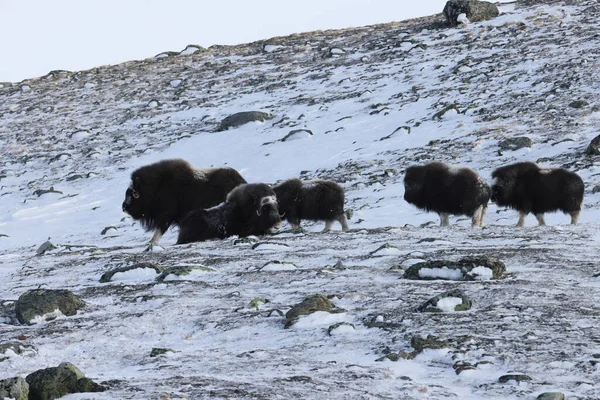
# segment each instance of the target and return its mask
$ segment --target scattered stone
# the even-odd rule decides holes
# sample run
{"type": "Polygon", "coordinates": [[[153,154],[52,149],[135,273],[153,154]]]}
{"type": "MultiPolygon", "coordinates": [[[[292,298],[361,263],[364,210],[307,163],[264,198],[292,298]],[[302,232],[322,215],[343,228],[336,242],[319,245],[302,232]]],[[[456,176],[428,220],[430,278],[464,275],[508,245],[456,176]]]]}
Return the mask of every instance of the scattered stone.
{"type": "Polygon", "coordinates": [[[282,142],[307,138],[313,136],[313,132],[311,130],[305,129],[297,129],[289,132],[286,136],[279,140],[282,142]]]}
{"type": "Polygon", "coordinates": [[[455,371],[456,374],[459,375],[463,372],[467,370],[476,370],[476,367],[471,364],[467,362],[461,361],[455,363],[452,367],[455,371]]]}
{"type": "Polygon", "coordinates": [[[35,354],[37,351],[34,346],[30,345],[26,345],[18,342],[11,342],[5,343],[0,344],[0,362],[1,362],[9,358],[7,354],[9,351],[17,355],[31,354],[35,354]]]}
{"type": "Polygon", "coordinates": [[[5,399],[5,398],[17,400],[29,400],[29,386],[25,379],[21,377],[12,378],[0,380],[0,399],[5,399]]]}
{"type": "Polygon", "coordinates": [[[521,382],[530,381],[533,379],[527,375],[521,374],[508,374],[500,377],[498,381],[501,383],[506,383],[511,380],[513,380],[519,383],[521,382]]]}
{"type": "Polygon", "coordinates": [[[293,271],[297,269],[296,265],[294,263],[288,262],[284,262],[276,260],[272,260],[264,264],[260,269],[261,272],[284,271],[293,271]]]}
{"type": "Polygon", "coordinates": [[[152,348],[150,355],[150,357],[157,357],[157,356],[165,354],[169,352],[174,352],[172,349],[168,348],[152,348]]]}
{"type": "Polygon", "coordinates": [[[522,148],[531,148],[533,144],[532,140],[530,138],[522,136],[523,137],[517,137],[505,139],[498,143],[498,146],[501,151],[514,151],[518,150],[522,148]]]}
{"type": "Polygon", "coordinates": [[[596,185],[592,190],[593,195],[594,194],[600,192],[600,185],[596,185]]]}
{"type": "Polygon", "coordinates": [[[465,14],[468,21],[473,22],[492,19],[499,15],[499,11],[496,5],[490,2],[474,0],[451,0],[446,3],[443,12],[448,23],[453,26],[458,25],[458,18],[461,14],[465,14]]]}
{"type": "Polygon", "coordinates": [[[468,310],[472,307],[472,303],[471,299],[458,289],[453,290],[442,293],[430,299],[417,308],[417,311],[422,312],[431,312],[438,313],[443,312],[464,311],[468,310]]]}
{"type": "Polygon", "coordinates": [[[376,256],[382,256],[397,255],[401,253],[401,249],[397,247],[386,243],[376,249],[376,250],[369,252],[369,256],[371,257],[376,256]]]}
{"type": "Polygon", "coordinates": [[[209,267],[201,265],[186,265],[182,266],[178,266],[170,267],[164,270],[156,279],[157,282],[164,282],[167,277],[174,275],[178,277],[186,276],[195,271],[214,272],[215,270],[209,267]]]}
{"type": "Polygon", "coordinates": [[[272,119],[274,117],[272,115],[264,112],[256,111],[249,111],[245,112],[242,112],[231,115],[222,120],[219,126],[218,131],[225,131],[232,127],[240,126],[249,122],[256,121],[263,122],[266,120],[272,119]]]}
{"type": "Polygon", "coordinates": [[[248,308],[253,308],[257,310],[258,312],[260,304],[266,304],[270,302],[270,300],[263,298],[255,298],[248,304],[248,308]]]}
{"type": "Polygon", "coordinates": [[[57,248],[57,247],[50,242],[50,240],[47,240],[47,241],[41,244],[36,251],[36,256],[40,256],[44,254],[47,251],[53,250],[57,248]]]}
{"type": "Polygon", "coordinates": [[[404,272],[404,279],[425,280],[430,280],[441,279],[446,280],[469,281],[479,280],[500,279],[506,270],[504,263],[495,258],[483,256],[481,257],[466,257],[458,261],[449,261],[437,260],[418,263],[411,266],[404,272]]]}
{"type": "Polygon", "coordinates": [[[591,141],[586,150],[587,155],[600,155],[600,135],[598,135],[591,141]]]}
{"type": "Polygon", "coordinates": [[[43,195],[48,193],[52,193],[63,194],[63,192],[55,190],[54,187],[50,187],[49,189],[39,189],[33,192],[35,193],[32,193],[36,195],[39,197],[43,195]]]}
{"type": "Polygon", "coordinates": [[[207,51],[204,47],[197,45],[187,45],[185,49],[178,54],[183,55],[189,55],[193,54],[197,52],[202,52],[207,51]]]}
{"type": "Polygon", "coordinates": [[[383,361],[388,360],[395,362],[396,362],[401,359],[408,360],[412,360],[418,354],[416,353],[409,353],[404,351],[400,351],[397,353],[390,353],[380,358],[375,360],[375,361],[379,362],[383,361]]]}
{"type": "Polygon", "coordinates": [[[163,268],[148,262],[144,262],[124,267],[120,267],[109,271],[103,274],[100,279],[100,283],[105,283],[110,282],[114,275],[118,273],[122,273],[133,270],[138,269],[152,269],[158,274],[163,272],[163,268]]]}
{"type": "Polygon", "coordinates": [[[291,327],[303,315],[308,315],[319,311],[323,311],[331,313],[337,313],[344,312],[345,310],[337,308],[334,303],[330,301],[327,297],[321,294],[315,294],[307,297],[300,303],[292,307],[286,314],[286,321],[285,328],[291,327]]]}
{"type": "Polygon", "coordinates": [[[563,393],[559,392],[547,392],[539,395],[536,399],[537,400],[565,400],[565,396],[563,393]]]}
{"type": "Polygon", "coordinates": [[[85,302],[71,292],[66,290],[34,289],[36,290],[30,290],[21,295],[15,304],[16,315],[19,322],[31,325],[39,322],[52,320],[57,317],[57,310],[65,316],[71,316],[76,314],[77,310],[85,306],[85,302]]]}
{"type": "Polygon", "coordinates": [[[570,103],[569,104],[570,107],[579,109],[589,105],[585,100],[577,100],[570,103]]]}
{"type": "Polygon", "coordinates": [[[105,227],[101,232],[101,235],[105,235],[109,230],[114,229],[112,230],[116,230],[118,229],[114,226],[107,226],[109,227],[105,227]]]}
{"type": "Polygon", "coordinates": [[[32,373],[27,376],[26,380],[29,385],[29,400],[51,400],[59,398],[72,393],[99,392],[105,391],[106,388],[85,377],[83,373],[73,364],[65,362],[56,367],[46,368],[32,373]]]}
{"type": "Polygon", "coordinates": [[[328,331],[327,330],[329,336],[333,336],[337,333],[336,332],[340,333],[344,332],[353,331],[355,330],[355,326],[353,324],[346,322],[340,322],[333,325],[329,326],[328,331]]]}
{"type": "Polygon", "coordinates": [[[417,354],[421,352],[426,349],[441,349],[450,347],[449,341],[430,335],[425,338],[418,336],[413,336],[411,339],[411,346],[417,354]]]}

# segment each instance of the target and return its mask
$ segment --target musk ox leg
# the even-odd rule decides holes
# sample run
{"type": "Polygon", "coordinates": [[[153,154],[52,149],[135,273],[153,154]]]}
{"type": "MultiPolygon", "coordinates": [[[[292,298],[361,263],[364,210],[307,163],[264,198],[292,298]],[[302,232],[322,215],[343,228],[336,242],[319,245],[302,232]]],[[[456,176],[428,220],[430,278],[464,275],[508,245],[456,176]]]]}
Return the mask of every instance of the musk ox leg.
{"type": "Polygon", "coordinates": [[[348,225],[347,218],[348,217],[344,214],[342,214],[342,215],[338,217],[338,221],[341,225],[342,227],[342,231],[347,231],[350,229],[348,225]]]}
{"type": "Polygon", "coordinates": [[[539,214],[535,214],[535,216],[540,226],[545,226],[546,224],[544,218],[544,214],[542,213],[537,213],[539,214]]]}
{"type": "Polygon", "coordinates": [[[479,224],[480,228],[481,227],[485,226],[485,219],[488,207],[486,206],[488,205],[484,205],[482,208],[479,224]]]}
{"type": "Polygon", "coordinates": [[[475,211],[472,218],[472,228],[478,227],[479,226],[483,226],[483,218],[485,215],[486,209],[487,208],[482,205],[475,210],[475,211]]]}
{"type": "Polygon", "coordinates": [[[525,221],[525,219],[528,213],[520,211],[519,214],[519,219],[516,225],[516,227],[520,227],[520,228],[524,227],[525,221]]]}
{"type": "Polygon", "coordinates": [[[159,228],[156,228],[154,232],[153,236],[150,242],[144,252],[152,252],[154,246],[158,244],[163,235],[163,231],[159,228]]]}
{"type": "Polygon", "coordinates": [[[332,226],[335,221],[327,220],[329,221],[326,221],[325,227],[322,232],[325,233],[331,231],[332,226]]]}
{"type": "Polygon", "coordinates": [[[576,210],[578,211],[573,211],[568,214],[571,216],[571,224],[577,224],[580,214],[581,210],[576,210]]]}
{"type": "Polygon", "coordinates": [[[450,225],[449,220],[449,214],[445,213],[439,213],[440,219],[440,226],[442,227],[446,227],[450,225]]]}

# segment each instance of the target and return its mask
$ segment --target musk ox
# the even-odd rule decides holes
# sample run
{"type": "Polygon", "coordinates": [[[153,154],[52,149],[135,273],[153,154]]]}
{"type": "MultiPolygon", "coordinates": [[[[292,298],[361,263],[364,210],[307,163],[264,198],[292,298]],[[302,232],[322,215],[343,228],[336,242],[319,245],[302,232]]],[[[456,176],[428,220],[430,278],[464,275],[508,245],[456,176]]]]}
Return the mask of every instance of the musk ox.
{"type": "Polygon", "coordinates": [[[162,236],[172,224],[177,225],[188,212],[195,209],[213,207],[223,202],[230,191],[237,186],[246,182],[238,172],[231,168],[215,168],[197,169],[191,166],[188,162],[181,159],[165,160],[139,168],[132,173],[130,186],[126,191],[122,209],[135,220],[139,220],[146,231],[155,230],[147,250],[151,250],[153,245],[157,245],[162,236]]]}
{"type": "Polygon", "coordinates": [[[467,168],[455,168],[440,162],[432,162],[427,164],[408,167],[405,172],[404,183],[405,190],[404,199],[418,208],[438,213],[441,221],[441,226],[449,226],[449,215],[465,215],[472,218],[472,227],[483,226],[488,203],[491,193],[490,188],[474,170],[467,168]]]}
{"type": "Polygon", "coordinates": [[[333,224],[336,220],[341,224],[343,232],[349,229],[346,215],[344,209],[344,191],[342,187],[335,182],[324,180],[305,181],[295,178],[285,181],[273,187],[273,189],[277,196],[277,200],[282,218],[288,221],[294,230],[300,227],[301,220],[306,220],[325,221],[325,227],[323,232],[329,232],[333,224]]]}
{"type": "Polygon", "coordinates": [[[190,212],[179,223],[180,229],[177,244],[182,244],[213,239],[221,239],[234,235],[242,236],[257,235],[263,235],[267,233],[276,225],[281,222],[275,194],[269,185],[258,183],[244,184],[238,186],[227,195],[226,201],[217,206],[206,209],[197,209],[190,212]]]}
{"type": "Polygon", "coordinates": [[[524,227],[525,218],[530,212],[535,215],[539,225],[545,225],[544,213],[560,210],[571,216],[571,223],[576,225],[582,208],[584,191],[584,184],[582,180],[577,174],[561,168],[549,169],[541,168],[533,162],[520,162],[498,168],[492,172],[493,183],[491,200],[499,206],[505,206],[515,209],[520,212],[517,227],[524,227]]]}

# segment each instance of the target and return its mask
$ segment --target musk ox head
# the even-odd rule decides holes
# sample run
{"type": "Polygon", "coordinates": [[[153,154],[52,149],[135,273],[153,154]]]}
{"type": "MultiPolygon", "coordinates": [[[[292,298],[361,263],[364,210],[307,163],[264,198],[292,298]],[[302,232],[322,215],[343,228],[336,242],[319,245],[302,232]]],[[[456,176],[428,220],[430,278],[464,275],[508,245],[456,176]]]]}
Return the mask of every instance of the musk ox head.
{"type": "Polygon", "coordinates": [[[491,188],[491,201],[501,206],[508,206],[512,203],[517,192],[521,192],[527,189],[522,187],[523,183],[528,182],[531,177],[539,174],[540,168],[535,163],[529,162],[519,162],[498,168],[492,172],[492,178],[494,182],[491,188]]]}
{"type": "Polygon", "coordinates": [[[233,205],[237,214],[241,215],[244,220],[254,224],[271,227],[281,222],[276,194],[268,184],[256,183],[254,184],[243,184],[238,186],[228,194],[226,202],[233,205]]]}
{"type": "Polygon", "coordinates": [[[122,204],[122,210],[130,215],[135,219],[139,219],[144,216],[143,207],[144,200],[140,192],[142,190],[139,176],[132,179],[129,187],[127,189],[125,194],[125,198],[122,204]]]}

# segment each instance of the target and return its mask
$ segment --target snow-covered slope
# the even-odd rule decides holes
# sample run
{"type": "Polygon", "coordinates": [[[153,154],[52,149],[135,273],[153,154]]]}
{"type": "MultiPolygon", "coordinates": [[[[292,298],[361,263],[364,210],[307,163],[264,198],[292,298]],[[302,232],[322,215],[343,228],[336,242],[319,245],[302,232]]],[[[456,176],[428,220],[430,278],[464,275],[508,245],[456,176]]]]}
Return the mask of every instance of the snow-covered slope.
{"type": "Polygon", "coordinates": [[[84,398],[433,398],[488,399],[533,398],[541,392],[562,391],[568,398],[591,399],[600,397],[598,306],[600,283],[597,266],[599,231],[598,159],[584,155],[588,143],[600,133],[598,22],[600,8],[593,0],[519,8],[502,4],[499,18],[458,28],[444,28],[439,16],[356,29],[306,33],[233,47],[220,47],[77,72],[54,71],[45,77],[0,87],[0,301],[0,344],[23,334],[37,350],[33,355],[15,355],[0,363],[0,380],[70,360],[96,381],[105,381],[111,390],[84,398]],[[347,207],[353,209],[352,232],[321,234],[322,224],[304,223],[307,234],[283,234],[261,239],[258,247],[231,239],[174,247],[176,229],[163,237],[163,252],[141,253],[150,236],[120,210],[132,169],[169,157],[182,157],[199,166],[233,166],[250,182],[274,182],[291,177],[334,179],[347,190],[347,207]],[[452,227],[439,229],[437,216],[418,210],[403,200],[402,171],[406,166],[433,160],[474,168],[487,180],[497,166],[524,159],[576,171],[586,182],[585,206],[578,226],[569,226],[567,217],[559,213],[547,215],[548,227],[537,227],[531,215],[525,229],[516,229],[517,212],[490,206],[485,229],[471,230],[468,218],[452,217],[452,227]],[[495,256],[507,264],[508,274],[500,282],[403,281],[402,268],[418,260],[456,259],[469,255],[495,256]],[[72,290],[89,304],[75,316],[32,326],[14,323],[13,299],[37,286],[72,290]],[[108,283],[97,282],[105,271],[147,260],[163,267],[202,264],[212,268],[181,280],[155,283],[153,274],[130,273],[108,283]],[[280,314],[313,293],[333,294],[333,302],[347,312],[332,315],[317,313],[286,330],[280,314]],[[440,292],[459,287],[474,300],[472,311],[434,315],[418,313],[415,308],[440,292]],[[431,335],[449,342],[440,350],[426,350],[412,360],[376,361],[387,354],[410,349],[412,337],[431,335]],[[272,113],[272,120],[217,132],[219,121],[236,112],[254,110],[272,113]],[[531,140],[531,147],[505,151],[502,141],[523,135],[531,140]],[[533,377],[522,384],[498,383],[498,377],[515,371],[533,377]],[[49,238],[58,247],[36,258],[36,248],[49,238]],[[477,367],[457,374],[452,366],[459,360],[477,367]],[[162,357],[148,357],[153,347],[174,349],[162,357]],[[269,299],[257,309],[248,305],[255,298],[269,299]],[[287,140],[280,140],[296,129],[310,130],[287,140]],[[327,329],[339,322],[348,322],[347,329],[327,329]],[[264,265],[273,260],[291,263],[264,265]]]}

